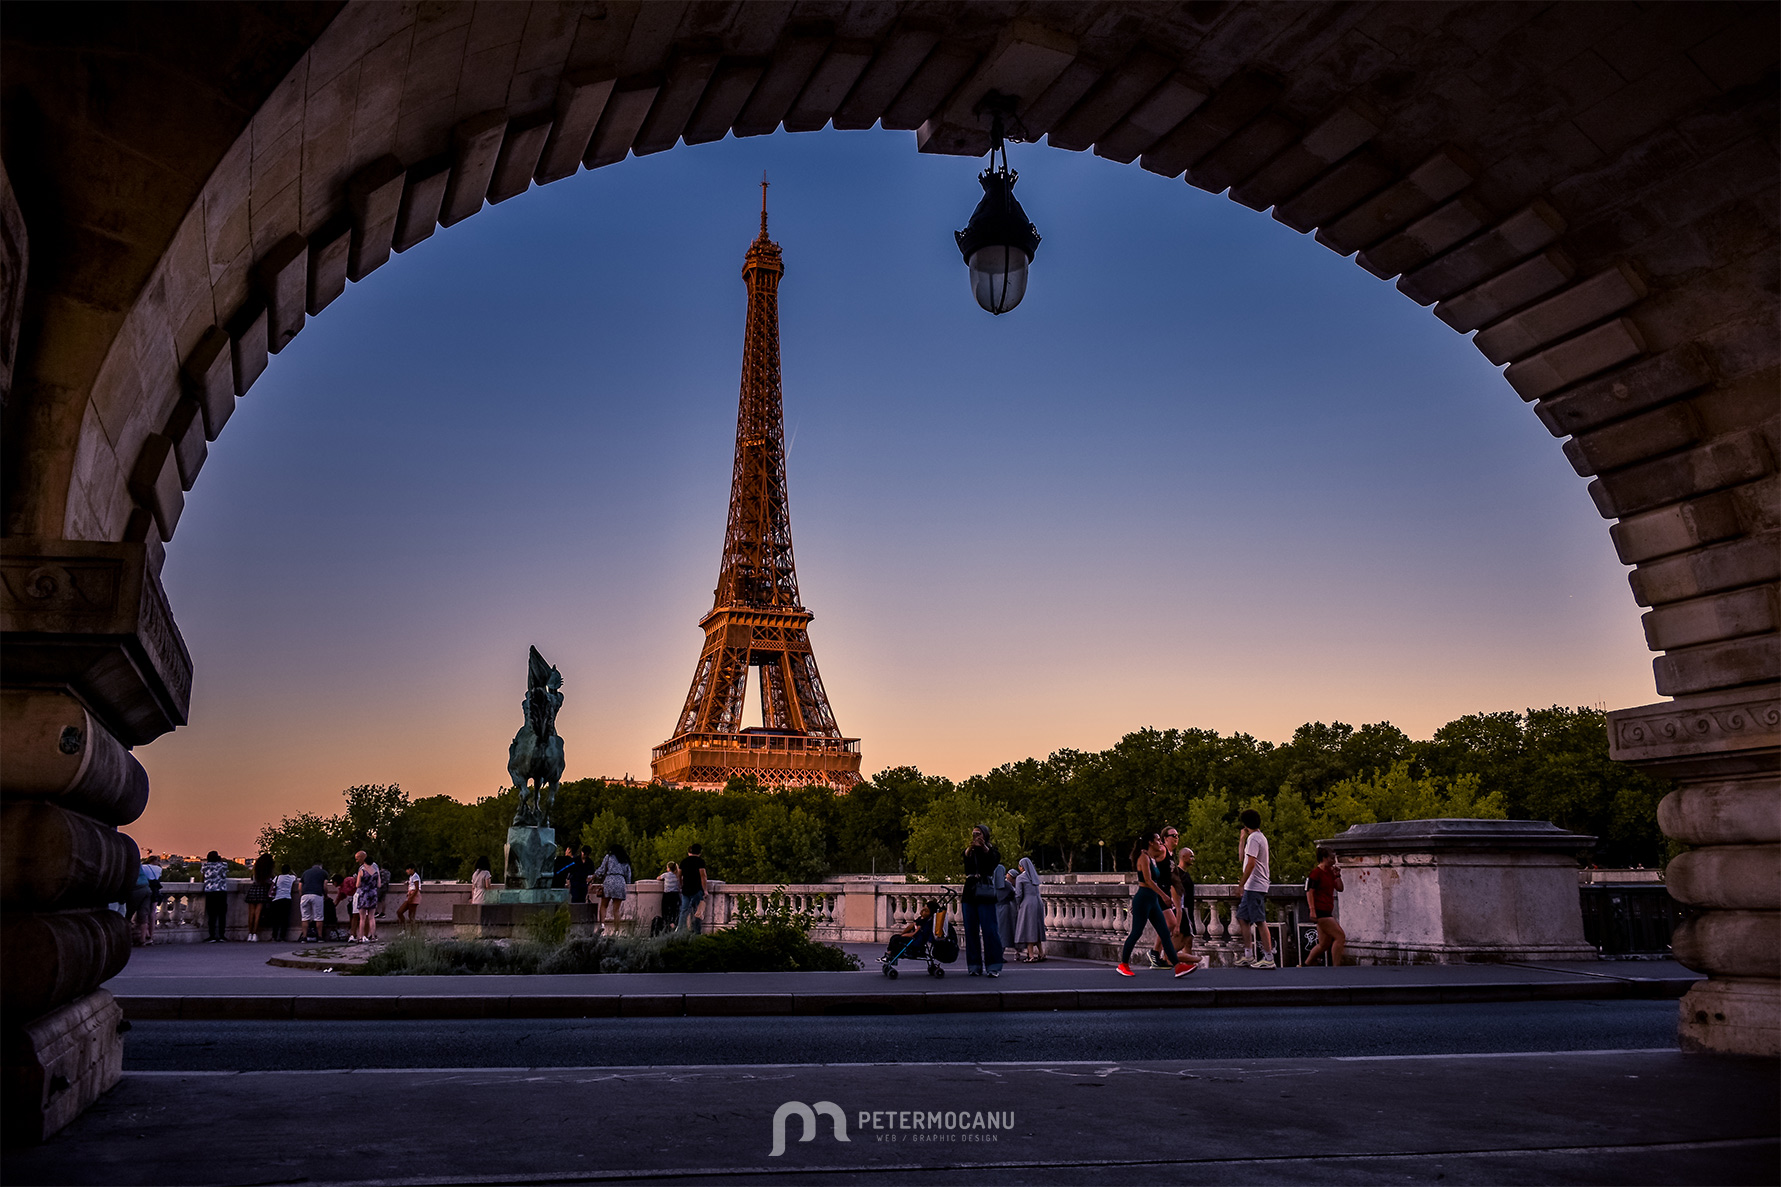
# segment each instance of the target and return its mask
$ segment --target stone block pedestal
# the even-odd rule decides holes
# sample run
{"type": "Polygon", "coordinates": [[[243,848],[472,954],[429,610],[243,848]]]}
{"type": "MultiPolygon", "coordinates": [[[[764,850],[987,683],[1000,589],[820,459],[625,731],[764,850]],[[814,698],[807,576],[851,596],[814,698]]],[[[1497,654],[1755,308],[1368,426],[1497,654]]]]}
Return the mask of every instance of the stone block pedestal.
{"type": "Polygon", "coordinates": [[[1363,964],[1395,964],[1596,959],[1596,950],[1584,939],[1578,883],[1578,854],[1591,846],[1594,837],[1566,832],[1544,821],[1440,819],[1357,825],[1336,838],[1318,842],[1337,854],[1346,884],[1338,906],[1350,957],[1363,964]]]}
{"type": "Polygon", "coordinates": [[[545,901],[506,901],[504,897],[517,892],[503,891],[503,901],[475,904],[455,904],[452,909],[453,930],[458,939],[523,939],[527,937],[526,920],[566,907],[570,916],[569,937],[574,938],[590,937],[598,933],[598,914],[594,904],[569,904],[567,890],[519,892],[529,894],[555,894],[562,898],[545,901]]]}
{"type": "Polygon", "coordinates": [[[40,1142],[68,1123],[120,1080],[122,1060],[121,1009],[108,990],[95,990],[19,1028],[7,1030],[0,1058],[0,1094],[7,1098],[5,1140],[9,1144],[40,1142]]]}

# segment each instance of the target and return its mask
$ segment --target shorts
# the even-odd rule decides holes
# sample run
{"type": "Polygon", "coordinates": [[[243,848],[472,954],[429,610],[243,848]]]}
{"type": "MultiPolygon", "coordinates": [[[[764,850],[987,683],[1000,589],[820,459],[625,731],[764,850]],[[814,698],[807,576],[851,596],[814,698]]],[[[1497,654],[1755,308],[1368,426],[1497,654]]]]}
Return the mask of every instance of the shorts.
{"type": "Polygon", "coordinates": [[[1334,915],[1333,909],[1329,910],[1319,909],[1315,911],[1315,918],[1318,920],[1329,919],[1333,919],[1334,915]]]}
{"type": "Polygon", "coordinates": [[[322,895],[314,894],[303,894],[300,900],[300,919],[304,922],[322,922],[324,908],[322,895]]]}
{"type": "Polygon", "coordinates": [[[1257,925],[1266,924],[1265,906],[1265,896],[1263,892],[1254,890],[1244,890],[1234,917],[1241,922],[1257,925]]]}

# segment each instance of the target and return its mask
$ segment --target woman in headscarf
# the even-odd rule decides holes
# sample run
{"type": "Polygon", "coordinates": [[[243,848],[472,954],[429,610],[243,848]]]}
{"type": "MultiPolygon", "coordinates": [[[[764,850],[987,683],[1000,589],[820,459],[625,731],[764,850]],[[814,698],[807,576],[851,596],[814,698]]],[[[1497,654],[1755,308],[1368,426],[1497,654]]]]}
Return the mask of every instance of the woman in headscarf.
{"type": "Polygon", "coordinates": [[[962,913],[966,936],[966,961],[969,975],[998,977],[1004,964],[1004,947],[1000,936],[996,914],[997,890],[1004,880],[999,852],[993,844],[988,826],[981,824],[973,828],[969,845],[963,856],[965,878],[962,897],[962,913]]]}
{"type": "Polygon", "coordinates": [[[1039,875],[1031,858],[1023,858],[1020,862],[1020,871],[1015,880],[1015,920],[1013,933],[1015,945],[1023,950],[1022,960],[1036,962],[1044,959],[1042,947],[1045,937],[1044,912],[1039,875]]]}
{"type": "Polygon", "coordinates": [[[1013,946],[1015,930],[1016,906],[1015,880],[1018,872],[1017,868],[1004,869],[997,885],[997,898],[996,909],[998,934],[1003,940],[1005,949],[1013,946]]]}

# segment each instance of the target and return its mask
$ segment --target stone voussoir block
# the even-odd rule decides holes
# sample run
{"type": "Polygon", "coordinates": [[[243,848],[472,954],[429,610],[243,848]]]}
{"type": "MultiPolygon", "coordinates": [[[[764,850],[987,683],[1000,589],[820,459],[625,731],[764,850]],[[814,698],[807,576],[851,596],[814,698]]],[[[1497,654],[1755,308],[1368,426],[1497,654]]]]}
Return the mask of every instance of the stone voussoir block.
{"type": "Polygon", "coordinates": [[[437,228],[446,190],[451,174],[451,157],[435,157],[411,167],[406,174],[392,246],[397,253],[406,251],[431,236],[437,228]]]}
{"type": "Polygon", "coordinates": [[[1619,518],[1760,478],[1775,470],[1770,447],[1760,432],[1750,431],[1722,438],[1688,450],[1604,474],[1590,483],[1588,490],[1604,518],[1619,518]]]}
{"type": "Polygon", "coordinates": [[[505,111],[491,110],[466,118],[453,129],[453,161],[443,197],[438,221],[440,225],[449,227],[475,214],[484,204],[509,122],[505,111]]]}
{"type": "Polygon", "coordinates": [[[551,126],[539,159],[535,179],[540,185],[572,176],[580,166],[617,78],[608,70],[589,70],[566,73],[558,85],[551,126]]]}
{"type": "Polygon", "coordinates": [[[1657,691],[1664,696],[1679,696],[1781,680],[1781,634],[1770,633],[1733,639],[1672,651],[1653,660],[1657,691]]]}
{"type": "MultiPolygon", "coordinates": [[[[1771,780],[1730,780],[1682,786],[1665,796],[1658,806],[1658,820],[1666,836],[1688,845],[1781,845],[1781,811],[1771,780]]],[[[1772,698],[1769,708],[1781,718],[1781,699],[1772,698]]]]}
{"type": "Polygon", "coordinates": [[[1246,181],[1232,190],[1231,197],[1241,204],[1256,210],[1266,210],[1309,186],[1323,171],[1360,149],[1377,135],[1384,126],[1384,117],[1367,102],[1352,98],[1321,120],[1297,143],[1277,155],[1246,181]]]}
{"type": "Polygon", "coordinates": [[[308,260],[308,244],[304,237],[293,233],[280,239],[253,266],[253,276],[257,292],[267,311],[267,349],[274,354],[279,353],[303,327],[307,300],[308,260]]]}
{"type": "Polygon", "coordinates": [[[1781,580],[1781,535],[1767,533],[1704,547],[1641,565],[1629,574],[1629,582],[1638,605],[1652,606],[1685,600],[1721,590],[1781,580]]]}
{"type": "Polygon", "coordinates": [[[1481,200],[1470,194],[1462,194],[1412,223],[1400,232],[1358,254],[1357,263],[1371,274],[1382,279],[1392,278],[1419,266],[1482,231],[1492,217],[1491,211],[1481,200]]]}
{"type": "Polygon", "coordinates": [[[1436,317],[1458,332],[1465,333],[1492,322],[1560,288],[1574,277],[1577,268],[1569,255],[1559,248],[1553,246],[1473,287],[1436,304],[1434,311],[1436,317]]]}
{"type": "Polygon", "coordinates": [[[213,325],[202,335],[181,366],[181,382],[184,391],[198,401],[202,410],[205,434],[208,440],[215,441],[232,414],[236,397],[233,372],[231,342],[228,334],[213,325]]]}
{"type": "Polygon", "coordinates": [[[1317,241],[1344,256],[1376,244],[1393,232],[1428,213],[1469,186],[1478,169],[1468,155],[1453,147],[1445,147],[1412,170],[1410,174],[1316,233],[1317,241]]]}
{"type": "Polygon", "coordinates": [[[1591,377],[1643,354],[1646,348],[1643,334],[1630,319],[1623,316],[1511,364],[1504,372],[1505,379],[1524,400],[1530,401],[1591,377]]]}
{"type": "Polygon", "coordinates": [[[1777,615],[1776,586],[1756,586],[1666,605],[1647,612],[1642,619],[1648,646],[1652,651],[1664,651],[1777,630],[1781,625],[1777,615]]]}
{"type": "Polygon", "coordinates": [[[1727,490],[1625,518],[1610,528],[1610,536],[1622,564],[1636,565],[1745,534],[1746,529],[1732,493],[1727,490]]]}
{"type": "Polygon", "coordinates": [[[351,220],[343,216],[335,218],[317,230],[310,238],[310,244],[306,300],[306,310],[309,315],[317,315],[344,293],[351,264],[351,249],[355,232],[351,220]]]}
{"type": "Polygon", "coordinates": [[[1541,399],[1535,406],[1536,413],[1555,438],[1581,433],[1662,404],[1712,383],[1712,372],[1697,345],[1686,344],[1591,381],[1541,399]]]}
{"type": "Polygon", "coordinates": [[[127,480],[127,489],[136,504],[150,512],[163,540],[171,539],[184,507],[184,491],[175,453],[175,443],[161,433],[149,433],[145,439],[127,480]]]}
{"type": "Polygon", "coordinates": [[[174,455],[180,475],[182,489],[190,492],[207,457],[207,447],[205,423],[200,403],[190,395],[182,395],[173,408],[161,432],[174,443],[174,455]]]}
{"type": "Polygon", "coordinates": [[[1523,358],[1544,346],[1624,310],[1645,297],[1649,289],[1629,266],[1622,264],[1577,283],[1567,289],[1477,333],[1473,344],[1493,363],[1499,365],[1523,358]]]}
{"type": "Polygon", "coordinates": [[[263,302],[248,302],[230,322],[230,336],[234,387],[236,396],[244,396],[268,365],[268,314],[263,302]]]}
{"type": "Polygon", "coordinates": [[[1399,278],[1396,288],[1420,304],[1428,305],[1470,288],[1522,259],[1555,243],[1566,227],[1565,219],[1548,203],[1537,199],[1496,226],[1399,278]]]}
{"type": "Polygon", "coordinates": [[[347,204],[351,219],[351,236],[346,277],[356,283],[387,262],[392,251],[407,179],[400,161],[394,155],[384,154],[356,171],[347,182],[347,204]]]}
{"type": "Polygon", "coordinates": [[[1664,406],[1576,437],[1564,444],[1564,453],[1580,477],[1587,477],[1615,470],[1697,444],[1704,435],[1698,418],[1686,403],[1677,403],[1664,406]]]}

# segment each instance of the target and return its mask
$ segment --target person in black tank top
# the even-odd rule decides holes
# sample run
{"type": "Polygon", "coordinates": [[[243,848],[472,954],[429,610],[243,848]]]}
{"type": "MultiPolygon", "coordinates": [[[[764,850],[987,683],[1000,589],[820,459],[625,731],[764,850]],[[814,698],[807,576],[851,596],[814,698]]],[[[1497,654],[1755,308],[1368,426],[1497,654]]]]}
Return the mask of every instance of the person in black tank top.
{"type": "Polygon", "coordinates": [[[1133,896],[1131,907],[1131,930],[1124,944],[1117,970],[1122,976],[1135,976],[1129,965],[1131,953],[1145,926],[1151,925],[1160,937],[1168,960],[1174,967],[1174,975],[1179,978],[1194,971],[1194,964],[1181,961],[1173,944],[1164,910],[1170,899],[1162,881],[1162,859],[1166,851],[1160,833],[1152,832],[1141,837],[1132,854],[1134,868],[1138,871],[1140,884],[1133,896]]]}

